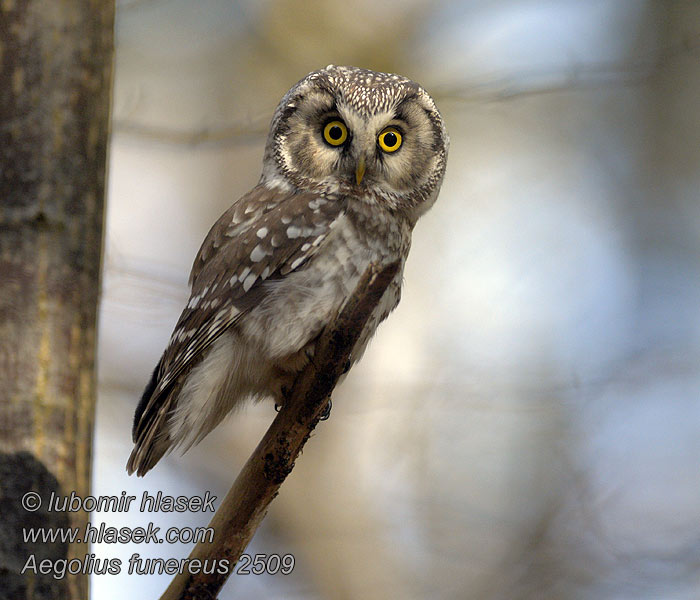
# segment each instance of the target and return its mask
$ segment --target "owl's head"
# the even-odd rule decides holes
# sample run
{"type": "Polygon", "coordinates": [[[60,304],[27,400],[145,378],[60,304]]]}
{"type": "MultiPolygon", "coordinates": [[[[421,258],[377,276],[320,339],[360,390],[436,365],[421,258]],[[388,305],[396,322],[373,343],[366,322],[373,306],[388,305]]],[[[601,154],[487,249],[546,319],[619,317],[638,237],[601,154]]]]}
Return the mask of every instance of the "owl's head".
{"type": "Polygon", "coordinates": [[[414,222],[435,200],[444,175],[449,139],[441,116],[432,99],[420,85],[404,77],[357,68],[332,65],[308,75],[289,90],[278,106],[273,118],[266,148],[261,183],[341,193],[367,201],[381,203],[390,209],[403,211],[414,222]]]}

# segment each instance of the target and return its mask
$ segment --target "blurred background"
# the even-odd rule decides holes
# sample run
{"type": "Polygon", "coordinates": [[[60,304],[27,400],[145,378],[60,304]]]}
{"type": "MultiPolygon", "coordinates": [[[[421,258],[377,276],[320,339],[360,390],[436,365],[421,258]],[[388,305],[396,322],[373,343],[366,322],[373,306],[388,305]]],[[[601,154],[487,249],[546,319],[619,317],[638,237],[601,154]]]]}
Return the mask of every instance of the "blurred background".
{"type": "MultiPolygon", "coordinates": [[[[700,598],[700,3],[693,0],[450,0],[311,0],[118,0],[116,69],[99,354],[99,387],[93,494],[224,494],[275,414],[270,402],[248,407],[183,457],[171,455],[143,480],[125,476],[133,409],[187,299],[187,274],[201,242],[216,218],[259,179],[265,135],[274,107],[288,88],[308,72],[334,62],[399,73],[418,81],[433,94],[453,140],[442,195],[415,230],[401,305],[379,331],[365,357],[334,395],[332,417],[318,427],[247,552],[295,555],[296,567],[290,576],[232,576],[220,598],[269,599],[687,600],[700,598]]],[[[129,576],[93,576],[92,599],[157,598],[171,576],[129,576]]],[[[207,525],[208,515],[144,513],[93,515],[111,525],[207,525]]],[[[192,545],[104,546],[93,548],[99,557],[185,557],[192,545]]]]}

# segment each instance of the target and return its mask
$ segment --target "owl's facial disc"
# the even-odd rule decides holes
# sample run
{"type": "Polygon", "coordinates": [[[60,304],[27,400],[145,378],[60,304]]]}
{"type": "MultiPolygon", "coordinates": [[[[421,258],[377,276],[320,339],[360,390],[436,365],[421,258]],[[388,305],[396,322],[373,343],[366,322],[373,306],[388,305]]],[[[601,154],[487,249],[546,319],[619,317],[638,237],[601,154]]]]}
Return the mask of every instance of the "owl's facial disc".
{"type": "Polygon", "coordinates": [[[434,202],[443,176],[449,140],[441,117],[429,95],[418,84],[402,77],[349,67],[330,67],[310,74],[291,89],[281,102],[274,117],[266,151],[262,180],[279,185],[374,198],[393,207],[402,207],[413,221],[434,202]]]}
{"type": "Polygon", "coordinates": [[[420,104],[412,97],[405,98],[394,107],[370,115],[348,105],[325,90],[312,90],[296,101],[296,109],[285,124],[280,141],[281,154],[290,171],[313,183],[322,184],[360,186],[382,190],[387,193],[400,194],[413,189],[424,181],[428,175],[433,147],[436,143],[434,128],[420,104]]]}

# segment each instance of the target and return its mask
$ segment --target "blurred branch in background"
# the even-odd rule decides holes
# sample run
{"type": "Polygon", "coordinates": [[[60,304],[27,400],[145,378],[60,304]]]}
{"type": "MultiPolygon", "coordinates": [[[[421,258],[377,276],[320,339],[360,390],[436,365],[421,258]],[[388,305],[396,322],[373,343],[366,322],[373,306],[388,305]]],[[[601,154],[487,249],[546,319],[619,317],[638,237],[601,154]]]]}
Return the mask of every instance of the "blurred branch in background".
{"type": "MultiPolygon", "coordinates": [[[[638,86],[646,84],[661,71],[668,62],[683,55],[696,55],[700,50],[700,36],[687,35],[682,41],[666,47],[638,62],[587,64],[572,62],[569,69],[546,69],[522,71],[516,77],[508,77],[480,83],[458,83],[447,86],[430,86],[437,101],[455,101],[488,103],[506,101],[526,96],[533,96],[581,90],[609,89],[616,86],[638,86]]],[[[222,127],[207,127],[188,131],[147,124],[124,118],[116,118],[112,123],[115,132],[164,143],[189,146],[205,144],[224,145],[236,145],[252,139],[264,139],[267,133],[269,120],[266,114],[255,119],[248,119],[222,127]]]]}
{"type": "Polygon", "coordinates": [[[158,142],[189,146],[196,146],[204,144],[219,145],[235,145],[240,144],[251,138],[257,140],[264,139],[267,133],[268,125],[267,121],[256,123],[248,121],[213,129],[207,128],[191,131],[180,131],[163,127],[153,126],[116,118],[113,122],[114,131],[120,133],[158,142]]]}

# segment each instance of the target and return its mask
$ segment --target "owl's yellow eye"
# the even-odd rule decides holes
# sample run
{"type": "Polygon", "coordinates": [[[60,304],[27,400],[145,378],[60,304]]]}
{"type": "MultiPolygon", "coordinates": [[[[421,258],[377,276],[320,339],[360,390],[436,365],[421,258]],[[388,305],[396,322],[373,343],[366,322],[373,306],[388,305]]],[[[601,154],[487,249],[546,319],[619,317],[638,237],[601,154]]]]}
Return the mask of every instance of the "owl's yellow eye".
{"type": "Polygon", "coordinates": [[[402,135],[395,127],[387,127],[378,135],[378,144],[382,150],[388,153],[392,153],[399,149],[402,144],[402,135]]]}
{"type": "Polygon", "coordinates": [[[333,146],[340,146],[347,140],[348,134],[346,125],[342,121],[334,120],[326,124],[323,129],[323,139],[329,144],[333,146]]]}

